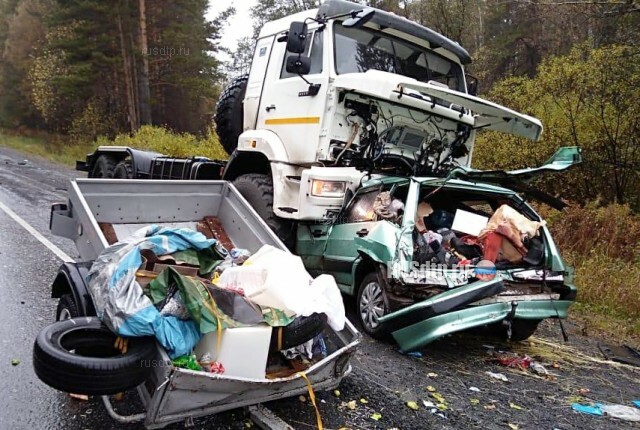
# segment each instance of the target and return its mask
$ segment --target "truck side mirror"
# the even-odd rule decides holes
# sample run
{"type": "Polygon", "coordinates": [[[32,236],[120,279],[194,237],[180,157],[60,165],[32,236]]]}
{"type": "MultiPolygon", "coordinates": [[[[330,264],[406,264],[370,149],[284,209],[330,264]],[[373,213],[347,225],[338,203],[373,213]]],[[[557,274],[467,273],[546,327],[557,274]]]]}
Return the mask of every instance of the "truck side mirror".
{"type": "Polygon", "coordinates": [[[475,96],[478,94],[479,86],[479,80],[475,77],[467,74],[465,77],[467,84],[467,93],[471,95],[475,96]]]}
{"type": "Polygon", "coordinates": [[[292,22],[289,29],[287,37],[287,44],[286,48],[288,52],[300,54],[304,52],[306,47],[307,27],[306,23],[302,22],[292,22]]]}
{"type": "Polygon", "coordinates": [[[311,62],[309,57],[298,54],[299,55],[292,55],[287,57],[286,64],[286,72],[291,73],[301,75],[309,74],[311,66],[311,62]]]}
{"type": "Polygon", "coordinates": [[[343,21],[342,26],[345,27],[354,27],[358,28],[362,26],[372,19],[375,14],[375,10],[372,8],[368,8],[358,11],[352,11],[351,17],[343,21]]]}

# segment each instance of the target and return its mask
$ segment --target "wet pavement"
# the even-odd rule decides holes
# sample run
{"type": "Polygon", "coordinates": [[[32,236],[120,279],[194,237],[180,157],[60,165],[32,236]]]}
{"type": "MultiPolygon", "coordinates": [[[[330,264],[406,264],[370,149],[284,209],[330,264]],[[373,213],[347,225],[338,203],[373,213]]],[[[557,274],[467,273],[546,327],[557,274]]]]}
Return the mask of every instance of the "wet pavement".
{"type": "MultiPolygon", "coordinates": [[[[597,340],[580,336],[580,327],[567,323],[572,338],[568,345],[561,342],[557,323],[543,323],[538,346],[523,343],[510,345],[471,334],[452,336],[429,345],[419,358],[400,355],[394,343],[374,341],[366,336],[352,363],[354,371],[341,385],[339,396],[332,392],[316,393],[325,428],[378,429],[414,429],[435,428],[458,429],[578,429],[639,428],[630,423],[610,418],[580,415],[570,410],[571,401],[593,401],[623,403],[640,399],[640,370],[603,362],[597,350],[597,340]],[[557,364],[552,378],[537,377],[529,372],[506,368],[489,361],[486,345],[515,351],[541,354],[546,365],[557,364]],[[434,401],[434,391],[446,399],[447,409],[436,415],[423,405],[422,400],[434,401]],[[510,382],[495,381],[486,375],[486,371],[501,372],[508,376],[510,382]],[[407,408],[407,401],[416,401],[419,410],[407,408]],[[470,391],[469,387],[477,387],[479,391],[470,391]]],[[[50,285],[62,261],[0,209],[0,342],[0,429],[140,429],[142,424],[121,425],[111,419],[98,399],[78,401],[41,383],[33,372],[31,358],[33,342],[39,330],[54,320],[56,300],[50,298],[50,285]]],[[[0,202],[7,206],[65,253],[75,259],[77,255],[72,241],[52,236],[48,230],[50,204],[65,201],[68,181],[81,173],[0,147],[0,202]]],[[[306,397],[273,402],[267,406],[296,428],[303,429],[315,428],[315,411],[306,397]]],[[[197,429],[247,429],[249,424],[241,410],[195,421],[191,426],[197,429]]],[[[115,404],[116,408],[125,413],[141,412],[141,406],[132,392],[123,401],[115,404]]],[[[186,425],[179,423],[166,428],[181,429],[186,425]]]]}

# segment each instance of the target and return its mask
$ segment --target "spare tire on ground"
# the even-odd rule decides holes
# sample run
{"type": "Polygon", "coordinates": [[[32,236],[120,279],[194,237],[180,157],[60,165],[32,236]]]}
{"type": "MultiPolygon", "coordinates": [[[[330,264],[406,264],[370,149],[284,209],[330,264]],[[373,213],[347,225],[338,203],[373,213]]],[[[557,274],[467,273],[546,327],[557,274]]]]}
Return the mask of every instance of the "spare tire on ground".
{"type": "Polygon", "coordinates": [[[61,391],[94,395],[105,395],[119,393],[135,387],[145,381],[152,371],[151,361],[155,356],[155,338],[151,337],[129,338],[126,354],[122,354],[114,345],[116,337],[97,317],[82,317],[59,321],[42,329],[36,339],[33,352],[33,367],[38,378],[48,385],[61,391]]]}
{"type": "Polygon", "coordinates": [[[216,126],[216,131],[223,147],[230,156],[237,146],[239,136],[243,131],[244,112],[243,111],[243,102],[246,90],[248,80],[248,76],[244,75],[231,80],[220,96],[216,108],[214,119],[216,126]]]}

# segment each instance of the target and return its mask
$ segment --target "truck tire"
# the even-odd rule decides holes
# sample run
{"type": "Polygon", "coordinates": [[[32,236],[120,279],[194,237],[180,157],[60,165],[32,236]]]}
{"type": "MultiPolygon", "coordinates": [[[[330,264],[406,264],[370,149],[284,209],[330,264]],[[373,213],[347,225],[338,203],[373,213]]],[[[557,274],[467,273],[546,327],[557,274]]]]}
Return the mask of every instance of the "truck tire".
{"type": "Polygon", "coordinates": [[[63,294],[59,299],[58,305],[56,311],[56,321],[61,321],[81,316],[74,299],[71,294],[63,294]]]}
{"type": "Polygon", "coordinates": [[[116,337],[97,317],[83,317],[56,322],[42,329],[36,339],[33,352],[33,362],[34,370],[39,379],[48,385],[60,391],[93,395],[105,395],[119,393],[135,387],[147,379],[152,370],[150,363],[155,355],[155,339],[150,337],[132,338],[128,340],[128,351],[124,355],[113,347],[116,337]]]}
{"type": "Polygon", "coordinates": [[[279,218],[273,213],[273,183],[270,175],[253,173],[240,176],[233,181],[233,184],[258,214],[276,234],[289,249],[293,249],[295,243],[293,222],[279,218]]]}
{"type": "Polygon", "coordinates": [[[243,102],[246,90],[248,79],[248,75],[244,75],[231,80],[220,96],[216,108],[214,119],[218,136],[223,147],[229,155],[237,148],[238,138],[243,131],[243,120],[244,116],[243,107],[243,102]]]}
{"type": "Polygon", "coordinates": [[[379,284],[378,278],[376,273],[370,273],[365,276],[360,285],[356,299],[356,311],[358,319],[365,333],[376,339],[386,339],[388,334],[386,327],[376,320],[387,313],[384,297],[385,292],[383,286],[379,284]]]}
{"type": "Polygon", "coordinates": [[[323,331],[327,324],[327,316],[323,313],[315,313],[305,317],[298,317],[288,325],[283,327],[274,327],[269,350],[274,352],[291,348],[302,344],[315,337],[323,331]],[[281,329],[283,334],[278,334],[281,329]]]}
{"type": "Polygon", "coordinates": [[[90,178],[112,178],[116,167],[116,162],[111,156],[105,155],[100,155],[97,159],[91,172],[90,178]]]}
{"type": "Polygon", "coordinates": [[[132,179],[133,177],[132,166],[130,161],[126,161],[122,160],[115,167],[113,174],[113,178],[118,179],[132,179]]]}

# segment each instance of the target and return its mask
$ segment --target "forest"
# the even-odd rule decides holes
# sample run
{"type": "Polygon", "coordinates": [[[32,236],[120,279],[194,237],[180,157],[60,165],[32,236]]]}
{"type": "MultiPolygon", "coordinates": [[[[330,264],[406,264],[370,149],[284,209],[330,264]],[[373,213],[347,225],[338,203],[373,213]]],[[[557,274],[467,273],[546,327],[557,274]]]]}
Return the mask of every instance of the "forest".
{"type": "MultiPolygon", "coordinates": [[[[541,119],[546,130],[540,143],[489,132],[480,133],[474,150],[473,168],[518,168],[542,164],[559,146],[576,145],[583,149],[584,164],[562,178],[554,177],[539,182],[542,188],[572,203],[564,216],[542,208],[563,248],[578,271],[584,306],[629,322],[640,332],[640,294],[636,287],[640,280],[640,186],[640,0],[368,0],[360,3],[392,12],[436,30],[465,47],[474,59],[467,72],[479,80],[481,96],[541,119]]],[[[252,8],[253,34],[239,41],[234,53],[219,44],[227,20],[236,11],[231,7],[212,19],[206,19],[207,0],[0,0],[0,127],[3,134],[26,135],[38,132],[67,146],[81,146],[108,140],[146,147],[178,148],[176,155],[189,155],[185,148],[218,144],[211,124],[217,98],[229,78],[248,72],[255,41],[262,23],[318,5],[316,0],[258,0],[252,8]]]]}

